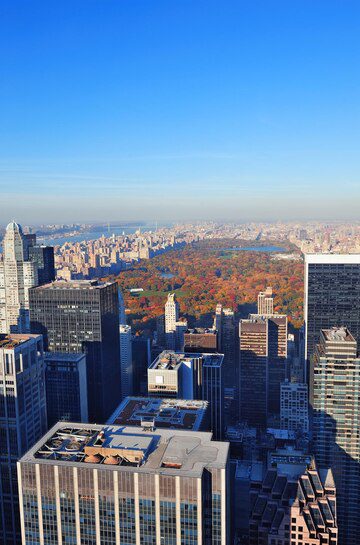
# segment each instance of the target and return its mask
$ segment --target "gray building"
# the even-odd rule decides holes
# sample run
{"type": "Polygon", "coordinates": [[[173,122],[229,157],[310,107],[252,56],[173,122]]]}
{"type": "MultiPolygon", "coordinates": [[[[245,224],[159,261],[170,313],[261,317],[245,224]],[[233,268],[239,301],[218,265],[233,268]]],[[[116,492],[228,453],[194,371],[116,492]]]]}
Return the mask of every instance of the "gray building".
{"type": "Polygon", "coordinates": [[[97,545],[179,545],[228,545],[228,510],[227,499],[228,443],[212,441],[211,433],[164,429],[144,432],[140,427],[101,426],[69,423],[60,423],[53,427],[18,463],[21,523],[23,545],[40,544],[82,543],[97,545]]]}
{"type": "Polygon", "coordinates": [[[73,421],[88,422],[88,416],[87,383],[86,358],[85,354],[78,353],[48,352],[45,355],[45,375],[48,427],[50,427],[59,421],[73,421]]]}
{"type": "Polygon", "coordinates": [[[51,352],[86,353],[87,366],[88,406],[89,420],[93,422],[105,422],[119,403],[121,394],[120,363],[119,329],[118,291],[116,282],[100,282],[96,280],[78,280],[76,281],[59,281],[31,289],[29,293],[31,329],[34,333],[43,333],[45,349],[51,352]]]}
{"type": "Polygon", "coordinates": [[[354,545],[360,543],[360,411],[360,359],[357,355],[357,342],[347,328],[333,328],[321,331],[319,343],[311,360],[310,371],[310,401],[312,412],[313,446],[315,455],[320,467],[332,467],[338,495],[339,545],[354,545]]]}
{"type": "Polygon", "coordinates": [[[208,401],[210,408],[210,425],[216,439],[222,439],[224,430],[223,413],[223,379],[222,374],[223,354],[207,354],[185,353],[169,351],[163,351],[148,368],[148,392],[149,396],[178,398],[183,399],[198,399],[208,401]]]}
{"type": "Polygon", "coordinates": [[[360,343],[360,254],[345,255],[327,254],[316,255],[308,254],[305,258],[305,295],[304,308],[305,330],[305,357],[308,361],[315,350],[316,345],[320,339],[320,330],[343,325],[348,327],[355,339],[360,343]]]}
{"type": "Polygon", "coordinates": [[[44,434],[47,428],[43,349],[42,337],[37,335],[21,334],[0,335],[0,544],[13,545],[20,543],[20,529],[16,461],[23,454],[44,434]]]}

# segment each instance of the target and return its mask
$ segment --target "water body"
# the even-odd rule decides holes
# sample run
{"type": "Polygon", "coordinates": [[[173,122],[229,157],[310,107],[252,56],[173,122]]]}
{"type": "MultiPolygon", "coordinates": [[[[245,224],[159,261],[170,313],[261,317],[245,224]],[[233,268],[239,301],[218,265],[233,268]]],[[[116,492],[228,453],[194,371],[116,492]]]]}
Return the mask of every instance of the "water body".
{"type": "Polygon", "coordinates": [[[166,279],[170,279],[174,277],[175,275],[172,273],[168,273],[164,272],[160,274],[160,277],[166,279]]]}
{"type": "MultiPolygon", "coordinates": [[[[109,238],[113,234],[117,235],[128,234],[133,234],[140,228],[135,225],[132,225],[128,227],[124,226],[116,226],[112,227],[110,224],[110,230],[105,226],[93,231],[83,232],[77,234],[73,236],[61,236],[54,238],[44,237],[36,237],[39,243],[52,246],[58,245],[62,245],[67,242],[72,243],[93,240],[97,239],[104,235],[109,238]]],[[[141,225],[141,232],[150,231],[155,231],[157,225],[153,224],[148,224],[144,225],[141,225]]]]}

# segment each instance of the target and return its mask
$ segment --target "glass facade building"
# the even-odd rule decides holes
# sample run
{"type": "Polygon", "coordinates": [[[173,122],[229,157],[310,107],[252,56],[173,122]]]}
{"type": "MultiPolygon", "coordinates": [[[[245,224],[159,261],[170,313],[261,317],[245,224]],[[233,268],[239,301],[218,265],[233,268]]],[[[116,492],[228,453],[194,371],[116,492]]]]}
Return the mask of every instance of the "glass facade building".
{"type": "Polygon", "coordinates": [[[211,441],[211,433],[164,430],[144,433],[141,428],[108,427],[69,424],[63,429],[59,423],[18,462],[19,486],[21,497],[21,522],[23,545],[72,543],[81,545],[228,545],[227,487],[228,444],[211,441]],[[65,446],[76,443],[79,450],[70,455],[65,446]]]}
{"type": "Polygon", "coordinates": [[[356,340],[360,343],[360,254],[346,255],[327,254],[317,255],[305,255],[305,303],[304,307],[305,329],[305,358],[309,361],[320,338],[320,331],[335,326],[347,326],[356,340]]]}
{"type": "Polygon", "coordinates": [[[32,332],[43,334],[44,338],[45,349],[50,352],[85,353],[87,365],[88,411],[89,420],[93,422],[105,422],[121,399],[118,291],[116,282],[101,283],[95,280],[91,281],[58,281],[31,289],[29,294],[30,298],[30,323],[32,332]]]}

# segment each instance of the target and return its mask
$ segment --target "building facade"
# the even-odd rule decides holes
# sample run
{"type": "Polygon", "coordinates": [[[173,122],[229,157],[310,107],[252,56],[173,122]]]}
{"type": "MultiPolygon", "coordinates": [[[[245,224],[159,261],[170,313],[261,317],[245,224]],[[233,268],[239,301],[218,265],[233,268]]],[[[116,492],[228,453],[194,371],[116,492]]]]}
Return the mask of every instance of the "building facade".
{"type": "Polygon", "coordinates": [[[286,379],[287,357],[287,317],[283,315],[274,315],[270,317],[252,314],[247,320],[240,320],[239,328],[240,348],[240,387],[240,419],[248,421],[250,426],[266,427],[268,414],[280,415],[280,384],[286,379]]]}
{"type": "Polygon", "coordinates": [[[295,383],[287,381],[280,384],[280,425],[281,429],[297,432],[303,434],[307,434],[309,430],[308,391],[308,387],[307,384],[301,383],[295,383]]]}
{"type": "Polygon", "coordinates": [[[197,328],[193,329],[188,329],[184,334],[184,351],[188,353],[216,353],[218,350],[218,336],[217,332],[213,327],[212,329],[206,328],[197,328]]]}
{"type": "Polygon", "coordinates": [[[37,544],[50,545],[73,543],[97,545],[224,545],[228,544],[228,509],[227,504],[228,444],[212,441],[210,433],[169,430],[144,431],[136,427],[101,426],[73,424],[58,424],[18,462],[21,522],[23,545],[37,544]],[[69,457],[69,444],[72,451],[69,457]]]}
{"type": "Polygon", "coordinates": [[[344,545],[354,545],[360,542],[360,429],[360,359],[357,355],[357,343],[355,339],[347,328],[334,328],[320,331],[320,341],[311,360],[310,371],[310,401],[312,412],[313,446],[318,463],[320,467],[332,467],[338,495],[339,544],[344,545]]]}
{"type": "Polygon", "coordinates": [[[80,280],[78,281],[59,281],[35,288],[30,290],[30,311],[32,332],[43,334],[46,351],[74,353],[82,352],[86,354],[87,370],[88,404],[89,420],[93,422],[105,422],[119,403],[121,395],[119,328],[118,291],[116,282],[105,282],[80,280]]]}
{"type": "Polygon", "coordinates": [[[120,358],[121,380],[121,391],[122,399],[133,394],[133,367],[132,344],[132,336],[131,327],[127,325],[120,325],[119,334],[120,332],[120,358]]]}
{"type": "Polygon", "coordinates": [[[265,315],[269,316],[274,314],[274,303],[273,292],[272,287],[267,287],[265,291],[259,293],[258,296],[258,302],[257,304],[258,308],[257,313],[260,315],[265,315]]]}
{"type": "Polygon", "coordinates": [[[305,358],[309,361],[320,338],[320,330],[343,325],[348,327],[355,339],[360,343],[360,254],[345,255],[327,254],[316,255],[308,254],[305,258],[305,294],[304,307],[305,329],[305,358]]]}
{"type": "Polygon", "coordinates": [[[52,426],[59,421],[71,421],[88,422],[87,381],[86,356],[82,353],[45,352],[45,375],[48,428],[52,426]]]}
{"type": "Polygon", "coordinates": [[[0,335],[0,543],[7,545],[17,545],[20,541],[20,528],[16,461],[47,431],[45,387],[44,371],[43,342],[41,336],[25,334],[13,334],[9,335],[0,335]]]}

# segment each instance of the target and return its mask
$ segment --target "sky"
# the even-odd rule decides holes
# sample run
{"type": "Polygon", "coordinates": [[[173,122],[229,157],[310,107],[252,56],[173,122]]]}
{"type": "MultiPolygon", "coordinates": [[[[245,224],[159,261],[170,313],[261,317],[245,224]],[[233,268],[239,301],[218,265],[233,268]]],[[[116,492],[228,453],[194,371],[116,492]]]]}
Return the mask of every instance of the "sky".
{"type": "Polygon", "coordinates": [[[354,0],[81,0],[63,2],[2,0],[0,4],[0,225],[14,219],[23,223],[148,220],[181,221],[206,219],[243,221],[307,219],[359,219],[360,196],[360,2],[354,0]]]}

